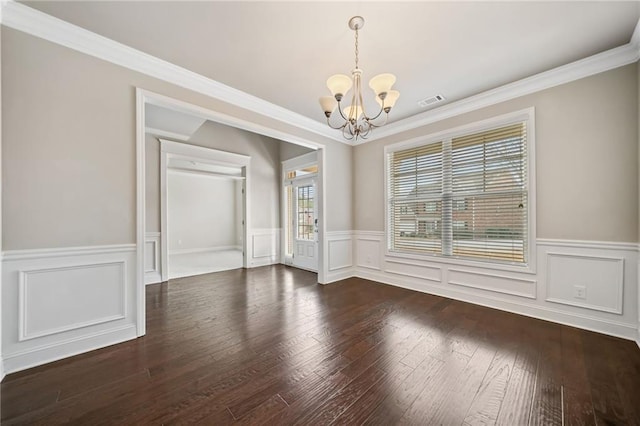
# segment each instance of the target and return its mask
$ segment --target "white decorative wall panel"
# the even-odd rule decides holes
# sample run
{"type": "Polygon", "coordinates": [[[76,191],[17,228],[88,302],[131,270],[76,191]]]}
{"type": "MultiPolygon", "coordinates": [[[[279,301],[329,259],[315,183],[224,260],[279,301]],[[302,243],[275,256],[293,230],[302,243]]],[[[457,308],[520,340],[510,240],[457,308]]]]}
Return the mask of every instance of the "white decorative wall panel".
{"type": "Polygon", "coordinates": [[[253,258],[259,258],[276,256],[277,252],[276,243],[273,234],[259,234],[257,235],[253,235],[253,258]]]}
{"type": "Polygon", "coordinates": [[[422,279],[429,281],[438,283],[442,282],[442,271],[441,267],[421,264],[414,262],[402,260],[398,260],[387,258],[385,262],[385,270],[390,273],[403,276],[422,279]]]}
{"type": "Polygon", "coordinates": [[[376,239],[357,238],[356,241],[356,265],[360,267],[378,270],[380,269],[380,265],[381,241],[376,239]]]}
{"type": "Polygon", "coordinates": [[[125,294],[126,270],[124,262],[84,264],[57,268],[28,270],[19,272],[19,341],[26,340],[98,324],[124,318],[126,313],[126,299],[125,294]]]}
{"type": "Polygon", "coordinates": [[[145,273],[154,272],[157,270],[156,257],[156,245],[155,241],[145,241],[145,273]]]}
{"type": "Polygon", "coordinates": [[[280,228],[275,228],[273,229],[255,229],[251,231],[250,246],[247,251],[251,254],[249,261],[249,266],[252,267],[262,266],[279,263],[280,255],[280,228]]]}
{"type": "Polygon", "coordinates": [[[119,245],[11,251],[3,253],[2,266],[2,353],[5,369],[9,373],[134,338],[137,334],[137,317],[136,246],[132,244],[119,245]]]}
{"type": "Polygon", "coordinates": [[[624,269],[624,258],[618,257],[608,257],[578,254],[547,252],[547,301],[582,307],[611,313],[622,314],[623,283],[624,269]],[[577,292],[583,291],[582,296],[577,292]]]}
{"type": "Polygon", "coordinates": [[[449,267],[448,272],[448,283],[454,285],[469,287],[473,288],[535,299],[537,294],[536,289],[536,279],[525,279],[512,276],[508,276],[469,270],[462,270],[449,267]]]}
{"type": "Polygon", "coordinates": [[[350,238],[340,237],[342,238],[331,239],[328,241],[329,259],[329,271],[334,271],[340,269],[349,268],[353,266],[352,251],[352,239],[350,238]]]}
{"type": "Polygon", "coordinates": [[[152,284],[162,282],[160,259],[160,242],[161,232],[146,232],[145,237],[144,256],[145,284],[152,284]]]}

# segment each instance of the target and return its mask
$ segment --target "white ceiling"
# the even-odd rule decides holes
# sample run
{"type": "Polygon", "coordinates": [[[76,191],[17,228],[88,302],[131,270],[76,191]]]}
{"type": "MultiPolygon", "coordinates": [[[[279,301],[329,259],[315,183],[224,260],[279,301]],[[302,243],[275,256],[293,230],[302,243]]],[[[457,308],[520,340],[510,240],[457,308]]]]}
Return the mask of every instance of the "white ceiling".
{"type": "Polygon", "coordinates": [[[206,120],[202,118],[161,107],[147,103],[145,106],[145,124],[148,133],[151,133],[157,136],[161,136],[170,137],[174,139],[186,140],[194,134],[206,120]]]}
{"type": "Polygon", "coordinates": [[[346,25],[352,15],[362,15],[367,22],[360,34],[360,63],[366,81],[380,72],[393,72],[397,77],[396,89],[402,94],[391,115],[391,122],[426,111],[416,102],[436,94],[444,95],[449,103],[589,56],[628,43],[640,16],[640,2],[276,2],[207,2],[163,1],[121,2],[75,1],[71,2],[25,2],[30,6],[293,111],[319,121],[325,121],[316,98],[328,94],[325,84],[326,78],[335,73],[349,74],[353,66],[353,33],[346,25]]]}

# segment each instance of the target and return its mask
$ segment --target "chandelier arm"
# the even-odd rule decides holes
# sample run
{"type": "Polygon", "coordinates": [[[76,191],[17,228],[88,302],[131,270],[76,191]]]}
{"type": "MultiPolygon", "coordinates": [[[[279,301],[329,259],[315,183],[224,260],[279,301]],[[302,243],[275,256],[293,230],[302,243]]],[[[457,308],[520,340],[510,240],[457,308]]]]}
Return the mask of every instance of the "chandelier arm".
{"type": "Polygon", "coordinates": [[[330,128],[335,129],[342,129],[345,125],[346,124],[339,125],[334,127],[330,122],[330,117],[327,117],[327,124],[330,128]]]}
{"type": "Polygon", "coordinates": [[[345,116],[342,110],[342,109],[340,101],[338,101],[338,105],[337,108],[341,117],[346,121],[348,121],[348,118],[346,117],[345,116]]]}
{"type": "Polygon", "coordinates": [[[383,99],[383,104],[378,113],[374,117],[368,118],[371,121],[375,120],[381,116],[382,112],[384,112],[384,101],[383,99]]]}
{"type": "Polygon", "coordinates": [[[353,133],[350,127],[348,133],[347,132],[347,121],[343,127],[342,131],[343,137],[347,140],[353,140],[355,136],[356,138],[357,141],[357,136],[353,133]]]}

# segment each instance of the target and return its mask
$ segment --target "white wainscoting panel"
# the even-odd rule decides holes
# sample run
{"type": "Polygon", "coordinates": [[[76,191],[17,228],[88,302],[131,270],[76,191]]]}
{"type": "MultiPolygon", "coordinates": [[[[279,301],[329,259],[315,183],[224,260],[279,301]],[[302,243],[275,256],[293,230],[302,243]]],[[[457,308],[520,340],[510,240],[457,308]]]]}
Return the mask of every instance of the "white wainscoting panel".
{"type": "Polygon", "coordinates": [[[382,241],[379,235],[370,235],[361,231],[356,233],[355,234],[356,267],[365,268],[376,270],[380,270],[381,266],[382,241]]]}
{"type": "Polygon", "coordinates": [[[255,229],[251,230],[251,236],[250,241],[251,247],[248,248],[249,253],[251,253],[251,257],[249,263],[249,267],[256,267],[280,263],[280,235],[281,231],[278,227],[271,229],[255,229]]]}
{"type": "Polygon", "coordinates": [[[19,270],[19,332],[18,339],[22,341],[125,318],[126,312],[126,266],[124,261],[101,263],[83,263],[71,266],[42,269],[19,270]]]}
{"type": "Polygon", "coordinates": [[[329,271],[335,271],[341,269],[353,267],[352,244],[352,239],[350,236],[336,237],[334,236],[328,240],[329,258],[329,271]]]}
{"type": "Polygon", "coordinates": [[[413,261],[401,259],[395,259],[387,257],[385,260],[385,271],[394,274],[408,277],[417,278],[433,282],[440,283],[442,282],[442,268],[438,266],[423,264],[413,261]]]}
{"type": "Polygon", "coordinates": [[[10,373],[116,343],[136,337],[136,253],[134,244],[84,247],[77,248],[11,251],[3,253],[2,284],[2,348],[6,371],[10,373]]]}
{"type": "Polygon", "coordinates": [[[161,232],[147,232],[145,235],[145,245],[144,252],[145,256],[144,260],[145,274],[145,284],[153,284],[162,282],[160,262],[160,246],[161,232]]]}
{"type": "Polygon", "coordinates": [[[504,267],[488,263],[460,261],[431,257],[387,255],[384,232],[367,231],[354,231],[355,259],[354,275],[363,278],[525,315],[625,338],[640,341],[638,278],[640,273],[637,243],[537,239],[536,244],[537,267],[520,272],[516,266],[504,267]],[[576,285],[585,288],[585,298],[576,300],[574,293],[576,285]]]}
{"type": "Polygon", "coordinates": [[[607,257],[579,254],[572,254],[552,252],[547,252],[547,301],[614,313],[622,315],[622,310],[624,279],[624,257],[607,257]],[[576,293],[578,289],[583,290],[584,294],[580,296],[576,293]]]}
{"type": "Polygon", "coordinates": [[[353,233],[350,231],[332,231],[326,233],[328,252],[328,260],[326,282],[329,283],[341,280],[353,276],[353,261],[354,257],[353,252],[353,233]]]}
{"type": "Polygon", "coordinates": [[[448,267],[448,284],[462,286],[501,293],[514,295],[528,298],[535,299],[537,294],[536,288],[538,282],[534,279],[527,279],[523,278],[476,271],[459,269],[448,267]]]}

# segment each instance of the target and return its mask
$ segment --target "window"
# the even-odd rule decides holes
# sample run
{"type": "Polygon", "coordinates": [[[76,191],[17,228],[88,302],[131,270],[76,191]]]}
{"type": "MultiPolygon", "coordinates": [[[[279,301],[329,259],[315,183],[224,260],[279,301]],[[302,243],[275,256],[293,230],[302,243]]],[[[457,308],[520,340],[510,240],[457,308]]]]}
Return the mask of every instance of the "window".
{"type": "Polygon", "coordinates": [[[314,215],[313,211],[314,207],[314,185],[308,185],[306,186],[301,186],[297,187],[297,238],[301,240],[315,240],[314,229],[314,215]]]}
{"type": "Polygon", "coordinates": [[[481,259],[521,264],[528,263],[529,230],[528,225],[528,190],[527,119],[479,131],[445,136],[434,142],[409,148],[387,151],[388,213],[388,247],[391,252],[436,255],[467,259],[481,259]]]}

